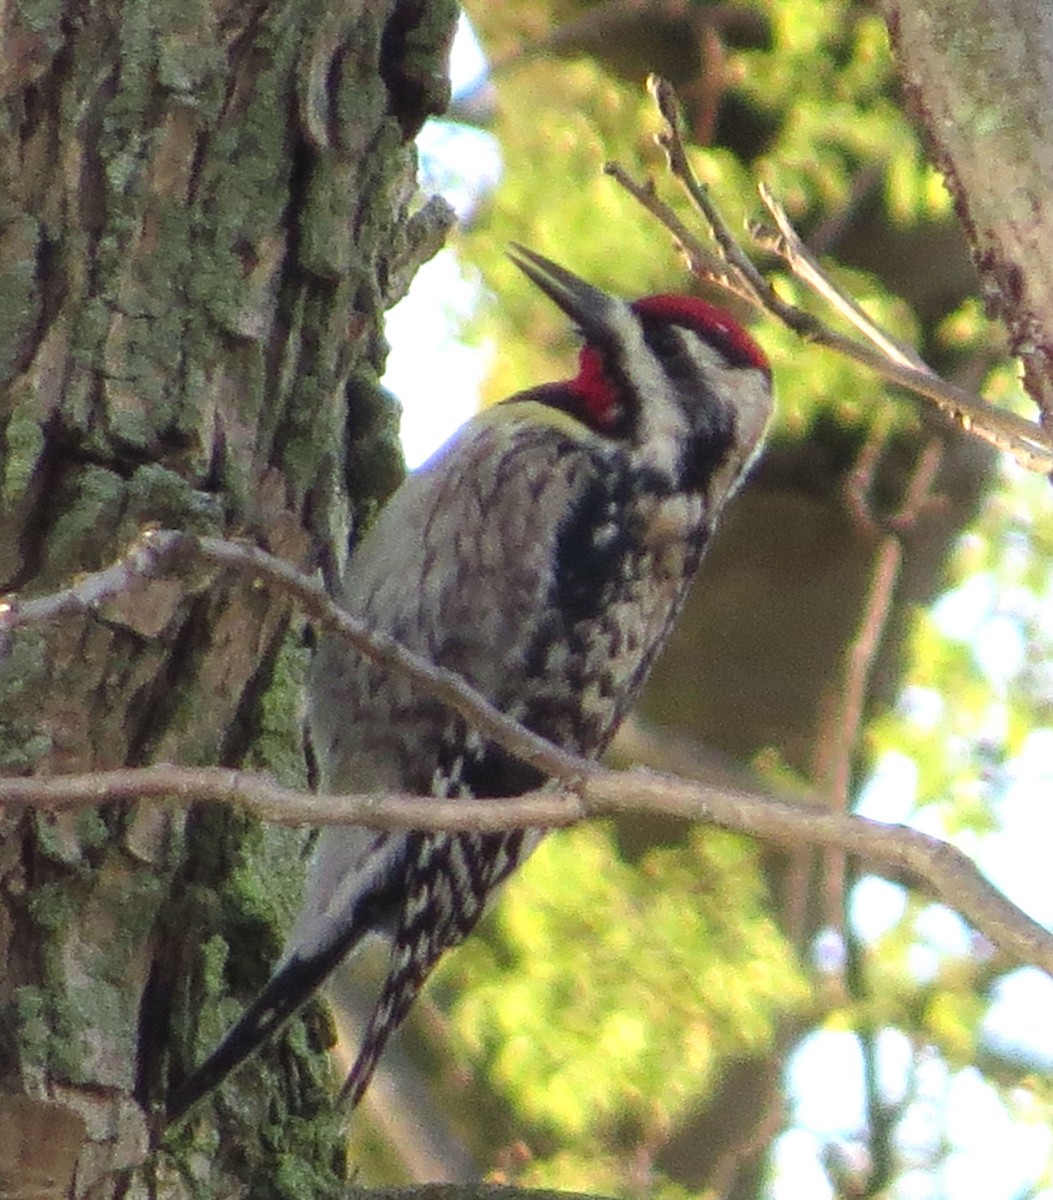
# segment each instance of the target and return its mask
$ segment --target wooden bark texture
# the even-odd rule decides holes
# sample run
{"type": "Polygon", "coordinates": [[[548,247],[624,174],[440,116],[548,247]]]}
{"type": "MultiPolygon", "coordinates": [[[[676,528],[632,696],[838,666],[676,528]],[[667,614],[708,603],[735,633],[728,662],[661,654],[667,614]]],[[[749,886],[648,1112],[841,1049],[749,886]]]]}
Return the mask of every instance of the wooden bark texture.
{"type": "Polygon", "coordinates": [[[990,311],[1005,320],[1013,352],[1021,357],[1026,387],[1040,408],[1047,429],[1053,419],[1053,138],[1053,7],[1041,0],[883,0],[881,7],[889,27],[908,104],[953,195],[980,274],[983,295],[990,311]]]}
{"type": "MultiPolygon", "coordinates": [[[[416,187],[413,135],[447,101],[446,54],[456,12],[450,0],[389,0],[154,3],[88,0],[6,8],[0,30],[0,593],[37,594],[110,560],[148,523],[254,539],[288,561],[337,570],[353,512],[387,493],[402,472],[394,407],[377,383],[385,355],[381,315],[405,290],[416,266],[439,246],[447,223],[436,205],[411,213],[416,187]]],[[[0,1194],[140,1195],[141,1182],[120,1175],[145,1157],[149,1130],[138,1100],[159,1101],[170,1064],[184,1068],[228,1015],[212,994],[234,980],[249,989],[278,946],[265,893],[244,870],[258,831],[224,813],[171,814],[119,808],[83,820],[0,812],[0,1194]],[[52,1190],[26,1174],[35,1155],[52,1190]]],[[[0,771],[50,773],[162,761],[231,764],[284,755],[287,776],[299,772],[295,690],[296,638],[287,606],[248,581],[201,578],[188,588],[160,581],[85,617],[19,632],[0,664],[0,771]]],[[[191,1135],[155,1160],[158,1193],[246,1195],[324,1194],[279,1183],[279,1160],[335,1180],[339,1155],[335,1126],[310,1149],[264,1144],[264,1099],[240,1124],[232,1118],[219,1150],[190,1152],[191,1135]]]]}

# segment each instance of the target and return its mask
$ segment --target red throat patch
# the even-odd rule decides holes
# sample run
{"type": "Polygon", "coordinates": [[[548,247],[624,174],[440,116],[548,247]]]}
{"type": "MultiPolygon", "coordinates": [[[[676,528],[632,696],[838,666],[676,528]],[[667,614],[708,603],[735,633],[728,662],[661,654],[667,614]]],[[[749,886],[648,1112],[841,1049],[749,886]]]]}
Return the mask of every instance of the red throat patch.
{"type": "Polygon", "coordinates": [[[590,427],[602,432],[609,433],[615,429],[624,415],[624,407],[604,374],[602,357],[594,347],[587,344],[580,351],[578,376],[570,383],[570,389],[581,404],[581,416],[590,427]]]}

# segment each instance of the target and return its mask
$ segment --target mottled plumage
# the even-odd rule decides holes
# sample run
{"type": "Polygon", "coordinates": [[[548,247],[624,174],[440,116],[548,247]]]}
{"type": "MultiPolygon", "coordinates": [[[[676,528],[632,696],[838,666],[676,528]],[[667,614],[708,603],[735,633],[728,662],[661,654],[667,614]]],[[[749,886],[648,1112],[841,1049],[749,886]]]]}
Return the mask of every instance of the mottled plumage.
{"type": "MultiPolygon", "coordinates": [[[[581,326],[585,342],[576,379],[526,392],[474,418],[391,498],[351,559],[343,597],[345,607],[432,661],[457,672],[504,711],[560,746],[591,757],[600,755],[633,702],[680,609],[714,523],[759,445],[770,413],[770,377],[762,353],[726,313],[690,298],[659,296],[629,304],[601,293],[541,257],[517,249],[516,263],[581,326]]],[[[439,956],[471,932],[498,884],[535,848],[541,834],[383,834],[352,828],[323,831],[289,949],[270,983],[214,1055],[173,1100],[177,1117],[288,1017],[366,933],[391,938],[391,967],[344,1092],[357,1102],[391,1031],[397,1027],[439,956]]],[[[309,731],[325,792],[413,792],[445,797],[500,797],[520,794],[544,782],[539,774],[467,728],[464,721],[400,676],[391,674],[329,639],[319,646],[309,681],[309,731]]]]}

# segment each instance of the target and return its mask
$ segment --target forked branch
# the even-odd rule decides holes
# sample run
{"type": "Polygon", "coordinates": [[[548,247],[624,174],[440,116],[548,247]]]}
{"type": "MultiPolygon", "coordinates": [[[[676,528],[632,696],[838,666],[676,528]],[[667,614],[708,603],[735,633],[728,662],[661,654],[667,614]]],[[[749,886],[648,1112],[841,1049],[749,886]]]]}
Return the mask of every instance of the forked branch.
{"type": "Polygon", "coordinates": [[[770,190],[762,185],[759,192],[775,226],[752,225],[749,230],[757,246],[781,256],[792,273],[824,299],[863,335],[863,341],[839,333],[811,314],[782,299],[733,234],[705,184],[698,179],[690,163],[684,143],[677,99],[671,84],[653,76],[648,84],[665,126],[657,139],[666,155],[670,170],[706,223],[716,248],[716,253],[695,237],[673,210],[658,197],[653,181],[637,182],[617,163],[607,164],[606,171],[665,226],[677,242],[696,276],[714,282],[777,318],[806,341],[822,346],[864,365],[889,382],[922,397],[959,422],[964,429],[1010,455],[1025,468],[1042,474],[1053,472],[1053,445],[1042,427],[949,383],[928,367],[913,348],[906,346],[879,327],[825,272],[794,229],[786,213],[770,190]]]}
{"type": "Polygon", "coordinates": [[[911,882],[958,911],[998,948],[1016,961],[1036,965],[1053,975],[1053,937],[991,886],[962,851],[911,828],[887,825],[756,790],[701,784],[643,771],[614,772],[559,749],[508,718],[454,674],[431,665],[386,636],[375,634],[334,603],[317,581],[252,545],[170,531],[151,530],[143,534],[119,563],[80,578],[63,590],[30,601],[8,596],[0,605],[0,648],[17,627],[89,611],[147,579],[199,575],[202,568],[236,570],[297,601],[311,619],[357,651],[411,677],[421,689],[450,705],[472,725],[555,780],[552,789],[500,800],[441,801],[434,798],[389,795],[320,796],[281,787],[266,777],[218,768],[147,767],[60,777],[0,779],[0,803],[51,811],[122,801],[165,801],[184,805],[204,798],[248,807],[266,819],[285,824],[362,824],[378,828],[490,830],[530,826],[555,826],[629,811],[657,813],[710,824],[788,847],[811,846],[837,849],[860,858],[871,870],[911,882]]]}

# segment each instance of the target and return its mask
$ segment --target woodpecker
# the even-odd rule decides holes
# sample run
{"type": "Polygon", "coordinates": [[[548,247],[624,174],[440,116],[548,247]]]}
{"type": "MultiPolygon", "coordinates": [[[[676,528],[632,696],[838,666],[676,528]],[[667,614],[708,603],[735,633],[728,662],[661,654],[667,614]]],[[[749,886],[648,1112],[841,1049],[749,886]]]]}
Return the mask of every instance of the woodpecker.
{"type": "MultiPolygon", "coordinates": [[[[346,608],[434,663],[456,671],[506,714],[567,750],[592,758],[602,754],[637,695],[678,614],[718,517],[758,452],[772,409],[771,371],[763,352],[728,313],[696,298],[657,294],[630,303],[606,294],[536,253],[513,245],[512,260],[579,328],[583,339],[576,377],[524,391],[474,417],[396,491],[351,557],[341,599],[346,608]]],[[[176,1121],[291,1016],[367,934],[390,940],[390,967],[342,1094],[353,1107],[365,1091],[382,1051],[440,957],[470,934],[501,882],[531,853],[543,834],[529,830],[498,833],[386,833],[352,827],[324,829],[311,867],[303,907],[273,977],[210,1058],[174,1092],[167,1112],[176,1121]]],[[[444,798],[514,797],[544,784],[541,774],[469,728],[461,718],[399,675],[386,672],[331,638],[316,651],[308,686],[308,730],[324,792],[412,792],[444,798]]]]}

